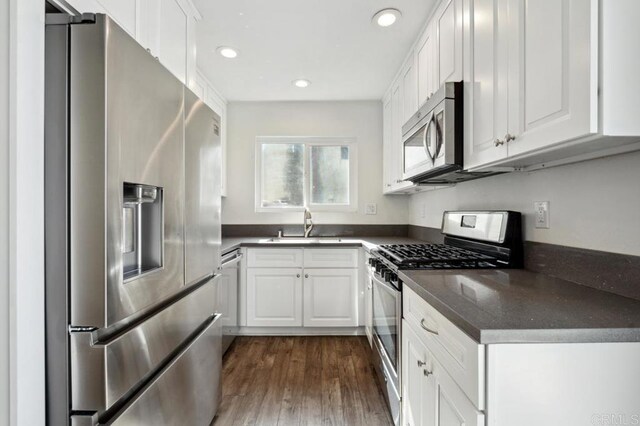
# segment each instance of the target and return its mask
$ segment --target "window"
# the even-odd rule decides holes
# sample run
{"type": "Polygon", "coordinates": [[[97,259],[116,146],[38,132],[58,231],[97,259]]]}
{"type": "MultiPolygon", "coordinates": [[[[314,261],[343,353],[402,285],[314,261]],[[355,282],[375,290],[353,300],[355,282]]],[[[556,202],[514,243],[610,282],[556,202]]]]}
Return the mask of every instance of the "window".
{"type": "Polygon", "coordinates": [[[357,211],[356,152],[355,139],[335,138],[287,137],[258,137],[256,145],[256,211],[272,211],[276,209],[302,210],[306,207],[313,211],[357,211]]]}

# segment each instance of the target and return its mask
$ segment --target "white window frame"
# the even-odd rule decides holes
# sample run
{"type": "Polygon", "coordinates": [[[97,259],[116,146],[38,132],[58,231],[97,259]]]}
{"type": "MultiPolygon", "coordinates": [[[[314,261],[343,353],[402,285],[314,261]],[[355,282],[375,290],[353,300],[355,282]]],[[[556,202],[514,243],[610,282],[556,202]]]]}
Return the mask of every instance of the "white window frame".
{"type": "Polygon", "coordinates": [[[357,148],[357,139],[352,137],[315,137],[305,136],[301,137],[295,136],[280,137],[268,136],[257,136],[255,146],[255,184],[254,188],[255,198],[255,212],[270,212],[303,211],[307,208],[313,212],[358,212],[358,196],[357,191],[358,187],[357,148]],[[262,207],[262,154],[261,147],[265,144],[304,144],[304,150],[303,162],[304,166],[304,205],[300,207],[279,206],[267,207],[262,207]],[[311,203],[310,157],[311,146],[349,146],[349,204],[334,205],[311,203]]]}

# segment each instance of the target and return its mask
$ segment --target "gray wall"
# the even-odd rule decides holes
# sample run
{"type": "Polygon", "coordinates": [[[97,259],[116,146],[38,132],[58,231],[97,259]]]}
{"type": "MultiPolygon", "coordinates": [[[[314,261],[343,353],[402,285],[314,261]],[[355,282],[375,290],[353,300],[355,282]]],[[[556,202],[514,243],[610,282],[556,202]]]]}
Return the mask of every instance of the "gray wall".
{"type": "Polygon", "coordinates": [[[406,224],[408,219],[407,212],[407,198],[382,196],[382,107],[379,101],[347,101],[341,102],[233,102],[228,104],[227,196],[223,201],[222,224],[297,224],[302,222],[302,213],[255,213],[254,189],[255,177],[255,143],[257,136],[319,136],[356,137],[358,146],[358,211],[353,213],[327,212],[312,212],[315,223],[354,224],[406,224]],[[377,203],[377,215],[364,215],[365,203],[377,203]]]}
{"type": "Polygon", "coordinates": [[[9,3],[3,0],[0,4],[0,425],[9,424],[9,239],[8,235],[9,231],[9,122],[9,3]]]}
{"type": "Polygon", "coordinates": [[[500,175],[459,184],[455,187],[412,195],[410,201],[409,224],[430,227],[440,227],[443,210],[458,209],[510,209],[524,213],[524,231],[526,240],[634,255],[640,255],[640,151],[532,172],[500,175]],[[534,225],[534,201],[550,201],[550,229],[536,229],[534,225]]]}

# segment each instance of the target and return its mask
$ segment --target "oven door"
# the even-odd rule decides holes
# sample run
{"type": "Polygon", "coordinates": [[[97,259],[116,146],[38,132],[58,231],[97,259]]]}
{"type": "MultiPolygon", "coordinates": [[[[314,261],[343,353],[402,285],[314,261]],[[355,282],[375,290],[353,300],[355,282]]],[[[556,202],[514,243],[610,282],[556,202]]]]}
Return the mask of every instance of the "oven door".
{"type": "Polygon", "coordinates": [[[397,377],[399,369],[400,347],[401,292],[391,284],[382,280],[378,274],[373,274],[373,306],[372,310],[373,324],[373,333],[378,342],[381,347],[383,360],[388,366],[394,376],[393,379],[398,383],[397,377]]]}

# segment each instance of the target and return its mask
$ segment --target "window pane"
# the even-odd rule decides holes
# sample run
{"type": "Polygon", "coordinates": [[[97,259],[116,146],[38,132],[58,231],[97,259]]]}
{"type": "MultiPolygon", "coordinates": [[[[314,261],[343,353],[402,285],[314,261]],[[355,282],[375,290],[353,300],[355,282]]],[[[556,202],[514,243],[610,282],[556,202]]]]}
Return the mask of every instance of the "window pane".
{"type": "Polygon", "coordinates": [[[349,146],[312,146],[310,154],[311,204],[349,204],[349,146]]]}
{"type": "Polygon", "coordinates": [[[298,207],[304,205],[304,144],[262,144],[262,207],[298,207]]]}

